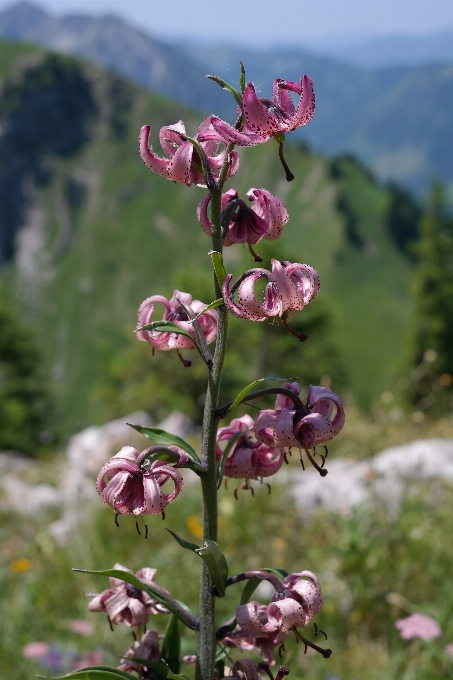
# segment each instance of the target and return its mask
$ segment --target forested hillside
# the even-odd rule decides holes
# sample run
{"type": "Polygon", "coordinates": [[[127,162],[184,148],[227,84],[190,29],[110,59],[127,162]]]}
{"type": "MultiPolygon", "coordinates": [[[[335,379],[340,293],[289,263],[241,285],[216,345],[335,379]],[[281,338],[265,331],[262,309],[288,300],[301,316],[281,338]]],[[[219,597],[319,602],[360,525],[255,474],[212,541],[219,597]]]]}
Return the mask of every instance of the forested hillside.
{"type": "MultiPolygon", "coordinates": [[[[1,289],[15,301],[18,312],[41,344],[47,370],[56,391],[62,433],[67,434],[98,419],[123,415],[125,411],[143,405],[159,417],[176,406],[184,405],[195,418],[203,396],[199,387],[200,365],[185,370],[171,352],[158,362],[145,344],[136,342],[133,333],[138,305],[151,294],[172,295],[174,285],[209,303],[208,242],[196,218],[196,207],[205,190],[164,181],[144,168],[137,151],[137,132],[144,123],[152,124],[151,140],[157,151],[159,127],[184,119],[188,132],[195,133],[201,116],[85,62],[7,43],[0,46],[0,62],[3,67],[0,96],[2,209],[0,213],[0,240],[2,247],[1,289]],[[181,371],[191,370],[193,378],[188,394],[180,391],[181,371]],[[172,259],[175,248],[185,257],[172,259]]],[[[321,292],[316,302],[294,318],[293,326],[310,334],[307,343],[295,344],[277,323],[265,341],[261,324],[236,320],[243,331],[230,360],[225,386],[229,390],[270,371],[337,386],[349,386],[360,404],[367,405],[389,386],[392,377],[408,356],[412,304],[409,292],[412,264],[405,247],[416,232],[418,216],[415,204],[404,192],[379,186],[367,170],[349,156],[329,160],[300,145],[287,146],[287,159],[296,180],[286,183],[274,144],[243,151],[240,170],[231,183],[243,196],[256,176],[255,167],[259,166],[262,185],[283,199],[290,213],[292,228],[285,231],[277,246],[280,258],[309,263],[321,273],[321,292]]],[[[248,251],[238,246],[226,250],[226,269],[236,276],[254,264],[248,251]]],[[[258,244],[256,249],[270,266],[267,245],[258,244]]]]}

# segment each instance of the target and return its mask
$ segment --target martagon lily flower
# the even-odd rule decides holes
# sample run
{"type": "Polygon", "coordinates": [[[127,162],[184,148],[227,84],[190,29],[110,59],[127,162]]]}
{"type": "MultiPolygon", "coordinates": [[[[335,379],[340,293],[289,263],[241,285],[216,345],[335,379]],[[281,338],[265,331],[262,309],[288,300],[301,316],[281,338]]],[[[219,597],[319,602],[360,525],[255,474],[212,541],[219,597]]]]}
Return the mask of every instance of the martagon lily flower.
{"type": "MultiPolygon", "coordinates": [[[[155,303],[161,303],[164,307],[164,313],[162,319],[166,321],[171,321],[188,333],[196,340],[196,332],[184,307],[189,308],[197,315],[208,306],[198,300],[193,300],[190,294],[175,290],[170,300],[160,295],[155,295],[146,299],[139,307],[137,330],[152,322],[154,313],[155,303]]],[[[164,332],[136,330],[137,338],[142,341],[147,341],[155,349],[166,351],[173,349],[194,349],[194,343],[186,336],[170,332],[164,332]]],[[[206,342],[211,343],[217,336],[217,311],[209,310],[201,315],[198,320],[206,342]]]]}
{"type": "Polygon", "coordinates": [[[228,441],[236,434],[243,432],[243,436],[238,437],[227,457],[225,464],[224,473],[226,477],[252,479],[256,480],[268,477],[274,474],[281,468],[284,458],[284,450],[272,447],[260,441],[256,441],[251,432],[251,428],[255,425],[253,420],[249,415],[245,415],[240,418],[233,419],[228,426],[219,428],[217,435],[216,457],[218,462],[222,455],[222,450],[218,444],[223,441],[228,441]]]}
{"type": "MultiPolygon", "coordinates": [[[[222,195],[221,207],[223,212],[233,200],[237,205],[237,212],[232,213],[224,240],[224,246],[230,246],[237,243],[255,244],[262,239],[275,240],[281,235],[283,227],[289,218],[286,208],[280,200],[264,189],[251,188],[246,194],[248,199],[251,203],[250,207],[240,199],[237,192],[232,188],[222,195]]],[[[199,203],[197,210],[197,216],[205,233],[210,237],[212,232],[212,225],[208,216],[208,208],[212,197],[208,193],[199,203]]]]}
{"type": "Polygon", "coordinates": [[[271,603],[267,606],[254,601],[236,607],[236,617],[239,629],[228,635],[224,642],[233,646],[252,645],[259,647],[264,660],[272,666],[275,662],[273,648],[283,643],[287,639],[289,631],[293,630],[298,638],[322,653],[326,656],[330,656],[330,650],[324,650],[309,642],[298,633],[296,629],[305,627],[320,610],[323,604],[320,583],[318,578],[312,571],[304,571],[288,575],[283,581],[284,589],[280,592],[274,594],[271,603]]]}
{"type": "Polygon", "coordinates": [[[159,636],[157,632],[149,630],[144,633],[140,640],[136,640],[122,658],[124,660],[117,669],[124,672],[136,671],[141,678],[146,668],[138,662],[131,660],[137,658],[159,662],[162,656],[160,651],[159,636]]]}
{"type": "MultiPolygon", "coordinates": [[[[184,122],[180,121],[174,125],[161,128],[159,137],[162,148],[168,157],[162,157],[153,152],[148,145],[150,126],[146,125],[141,128],[139,139],[139,149],[141,158],[147,167],[153,172],[168,179],[188,185],[195,184],[202,187],[206,186],[206,181],[202,171],[202,160],[191,142],[184,139],[186,132],[184,122]]],[[[218,178],[225,159],[226,149],[216,154],[219,141],[225,145],[224,139],[209,141],[198,141],[206,156],[214,179],[218,178]]],[[[234,175],[239,167],[239,155],[233,150],[229,155],[228,164],[227,179],[234,175]]],[[[199,140],[202,133],[210,125],[206,119],[200,125],[196,139],[199,140]]]]}
{"type": "MultiPolygon", "coordinates": [[[[109,504],[118,514],[132,514],[137,515],[163,513],[165,506],[175,500],[183,488],[183,479],[181,475],[174,467],[159,460],[154,461],[149,467],[145,463],[147,451],[141,453],[132,447],[126,446],[101,468],[96,483],[96,488],[104,503],[109,504]],[[171,493],[164,493],[162,487],[169,479],[173,482],[174,488],[171,493]]],[[[187,453],[175,446],[167,447],[180,455],[179,464],[186,462],[188,458],[187,453]]]]}
{"type": "MultiPolygon", "coordinates": [[[[118,624],[123,623],[130,627],[146,624],[150,616],[166,610],[145,592],[126,582],[114,577],[109,578],[111,587],[96,596],[89,602],[88,607],[91,612],[106,612],[112,624],[118,624]]],[[[152,585],[157,569],[143,568],[134,575],[145,584],[152,585]]],[[[133,574],[132,571],[118,563],[113,568],[133,574]]]]}
{"type": "MultiPolygon", "coordinates": [[[[320,470],[310,455],[308,450],[313,448],[317,445],[329,441],[341,431],[345,421],[345,417],[343,405],[339,396],[326,387],[309,385],[307,402],[303,409],[296,410],[290,399],[282,395],[277,396],[275,408],[260,411],[256,419],[255,432],[257,440],[265,442],[271,446],[304,448],[315,467],[320,470]]],[[[282,387],[291,390],[298,396],[301,389],[298,383],[285,383],[282,387]]],[[[328,472],[324,470],[320,473],[324,475],[328,472]]]]}
{"type": "Polygon", "coordinates": [[[261,268],[250,269],[246,272],[230,287],[232,275],[227,275],[223,283],[222,291],[225,304],[229,311],[237,317],[256,321],[263,321],[271,317],[281,316],[286,329],[302,341],[307,339],[306,334],[299,334],[289,328],[286,321],[297,311],[301,310],[318,295],[320,284],[319,276],[315,269],[309,265],[276,260],[272,258],[272,272],[261,268]],[[265,277],[268,283],[265,289],[263,304],[257,301],[254,291],[254,285],[261,277],[265,277]],[[238,303],[236,303],[233,296],[238,290],[238,303]]]}
{"type": "Polygon", "coordinates": [[[215,116],[209,116],[199,134],[201,139],[206,140],[224,141],[241,146],[253,146],[268,141],[272,136],[290,132],[309,123],[313,117],[315,108],[315,98],[312,81],[308,76],[304,75],[299,83],[277,79],[273,83],[273,99],[259,98],[256,93],[253,83],[248,83],[243,94],[243,103],[245,118],[245,124],[242,130],[238,130],[215,116]],[[300,96],[297,108],[295,108],[290,96],[291,91],[300,96]]]}

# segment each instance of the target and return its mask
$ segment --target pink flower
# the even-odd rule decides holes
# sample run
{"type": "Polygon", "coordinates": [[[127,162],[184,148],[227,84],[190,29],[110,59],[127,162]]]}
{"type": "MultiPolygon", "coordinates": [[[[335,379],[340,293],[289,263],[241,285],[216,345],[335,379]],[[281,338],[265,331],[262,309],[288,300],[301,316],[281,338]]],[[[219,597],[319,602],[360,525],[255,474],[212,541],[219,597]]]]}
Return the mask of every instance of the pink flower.
{"type": "MultiPolygon", "coordinates": [[[[155,303],[161,303],[164,307],[163,320],[173,322],[196,339],[196,334],[193,324],[189,322],[189,318],[187,313],[180,303],[191,308],[195,315],[199,313],[208,306],[198,300],[193,300],[190,294],[175,290],[170,301],[159,295],[149,297],[139,306],[137,328],[140,328],[152,322],[155,303]]],[[[136,335],[139,340],[149,342],[154,349],[166,351],[173,349],[194,349],[194,343],[186,336],[170,332],[144,331],[137,330],[136,335]]],[[[198,320],[207,343],[211,343],[217,336],[217,311],[210,310],[200,316],[198,320]]]]}
{"type": "Polygon", "coordinates": [[[440,637],[442,635],[442,631],[439,625],[432,617],[419,613],[414,613],[408,617],[395,621],[395,626],[400,632],[400,637],[404,640],[409,640],[415,638],[420,638],[426,641],[440,637]]]}
{"type": "Polygon", "coordinates": [[[222,290],[225,304],[229,311],[237,317],[256,321],[263,321],[270,317],[277,316],[282,317],[285,323],[295,312],[301,310],[318,295],[320,284],[319,277],[315,269],[306,264],[291,263],[287,261],[281,262],[272,258],[272,272],[261,268],[252,269],[242,275],[230,289],[232,275],[226,275],[222,290]],[[254,288],[256,281],[264,276],[268,281],[265,290],[263,304],[256,299],[254,288]],[[233,296],[236,290],[238,291],[238,303],[236,303],[233,296]]]}
{"type": "Polygon", "coordinates": [[[280,79],[275,80],[273,86],[273,100],[257,97],[253,83],[248,83],[243,95],[243,103],[245,118],[245,124],[242,130],[238,130],[215,116],[211,116],[205,121],[206,125],[199,133],[200,139],[214,141],[223,141],[241,146],[253,146],[268,141],[272,136],[287,133],[305,125],[310,122],[314,114],[315,106],[315,97],[311,79],[305,75],[301,78],[300,84],[280,79]],[[289,94],[290,90],[301,97],[295,109],[289,94]]]}
{"type": "MultiPolygon", "coordinates": [[[[198,153],[190,141],[183,141],[181,135],[186,136],[184,123],[180,121],[174,125],[161,128],[159,135],[161,145],[168,158],[158,156],[148,147],[148,140],[151,126],[146,125],[141,128],[139,139],[140,156],[145,164],[151,171],[168,179],[189,185],[196,184],[200,186],[206,186],[206,182],[201,169],[202,163],[198,153]]],[[[214,178],[218,178],[225,159],[226,149],[216,154],[218,141],[204,141],[199,142],[207,157],[214,178]]],[[[237,172],[239,165],[239,155],[234,150],[229,156],[227,179],[237,172]]],[[[203,120],[199,128],[197,140],[209,123],[203,120]]]]}
{"type": "Polygon", "coordinates": [[[123,655],[123,661],[117,669],[125,672],[136,671],[141,677],[144,669],[142,665],[136,662],[127,660],[133,658],[137,658],[159,662],[160,662],[161,656],[158,633],[154,631],[146,631],[143,635],[140,640],[136,640],[127,652],[123,655]]]}
{"type": "Polygon", "coordinates": [[[238,646],[245,650],[254,645],[259,648],[264,661],[270,665],[275,663],[274,649],[277,645],[281,645],[287,638],[290,630],[306,626],[311,620],[315,614],[319,612],[323,604],[319,579],[313,572],[307,571],[288,575],[283,582],[285,589],[281,592],[274,594],[272,601],[268,606],[254,601],[236,607],[236,617],[239,629],[227,635],[223,642],[232,646],[238,646]]]}
{"type": "Polygon", "coordinates": [[[43,642],[33,642],[26,645],[22,650],[22,654],[25,658],[36,659],[41,659],[47,656],[50,650],[50,644],[43,642]]]}
{"type": "MultiPolygon", "coordinates": [[[[166,505],[173,502],[183,488],[183,479],[180,473],[172,466],[157,460],[147,467],[143,464],[146,457],[146,450],[142,453],[132,447],[126,446],[107,463],[103,466],[97,478],[96,488],[104,503],[110,505],[117,513],[141,515],[162,513],[166,505]],[[162,487],[170,479],[174,485],[173,493],[167,494],[162,491],[162,487]]],[[[187,454],[176,446],[170,446],[169,448],[181,454],[182,460],[187,460],[187,454]]]]}
{"type": "MultiPolygon", "coordinates": [[[[345,420],[344,410],[340,397],[326,387],[316,386],[309,386],[307,404],[303,413],[296,411],[290,399],[281,395],[277,396],[275,410],[263,410],[259,412],[255,427],[256,438],[272,446],[292,446],[308,449],[332,439],[343,427],[345,420]]],[[[300,387],[298,383],[285,383],[283,387],[292,390],[297,396],[300,392],[300,387]]]]}
{"type": "MultiPolygon", "coordinates": [[[[280,236],[283,228],[289,218],[288,212],[282,202],[265,189],[251,188],[246,194],[248,199],[252,204],[250,208],[243,200],[238,200],[238,211],[232,215],[223,245],[228,246],[238,243],[245,243],[254,244],[264,238],[268,240],[275,240],[280,236]]],[[[198,218],[205,233],[211,237],[212,226],[208,216],[208,209],[211,199],[210,193],[199,202],[197,210],[198,218]]],[[[222,195],[222,212],[230,201],[239,199],[235,189],[231,189],[222,195]]]]}
{"type": "MultiPolygon", "coordinates": [[[[151,614],[155,614],[161,611],[155,601],[145,592],[128,583],[113,577],[109,577],[111,587],[95,597],[89,602],[88,607],[91,612],[106,612],[113,625],[124,623],[130,627],[146,624],[151,614]]],[[[156,570],[149,568],[143,568],[134,575],[145,584],[152,585],[156,570]]],[[[132,571],[117,563],[113,568],[133,574],[132,571]]]]}
{"type": "Polygon", "coordinates": [[[69,623],[69,627],[71,631],[82,636],[86,636],[88,637],[92,635],[94,631],[94,628],[92,623],[88,621],[82,620],[74,620],[69,623]]]}
{"type": "Polygon", "coordinates": [[[225,476],[232,478],[259,479],[271,476],[279,470],[284,460],[282,449],[276,449],[264,443],[256,441],[250,431],[254,424],[253,420],[248,414],[240,418],[233,419],[228,426],[219,428],[217,435],[217,460],[219,461],[222,455],[222,450],[218,443],[222,441],[229,441],[236,433],[243,432],[243,436],[238,438],[231,448],[226,461],[224,471],[225,476]]]}

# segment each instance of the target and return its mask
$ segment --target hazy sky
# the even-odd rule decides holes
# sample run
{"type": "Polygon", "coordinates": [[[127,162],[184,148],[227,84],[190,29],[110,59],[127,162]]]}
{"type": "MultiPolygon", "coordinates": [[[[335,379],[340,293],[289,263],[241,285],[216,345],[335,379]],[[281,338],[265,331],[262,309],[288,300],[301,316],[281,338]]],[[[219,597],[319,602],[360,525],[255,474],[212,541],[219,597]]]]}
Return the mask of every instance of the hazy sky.
{"type": "MultiPolygon", "coordinates": [[[[38,0],[37,4],[53,13],[86,13],[91,14],[116,13],[150,33],[168,39],[182,38],[221,39],[264,46],[270,43],[313,44],[319,41],[324,42],[351,39],[355,42],[371,36],[398,34],[426,34],[453,28],[453,0],[272,0],[144,0],[38,0]]],[[[0,9],[14,4],[10,0],[0,0],[0,9]]]]}

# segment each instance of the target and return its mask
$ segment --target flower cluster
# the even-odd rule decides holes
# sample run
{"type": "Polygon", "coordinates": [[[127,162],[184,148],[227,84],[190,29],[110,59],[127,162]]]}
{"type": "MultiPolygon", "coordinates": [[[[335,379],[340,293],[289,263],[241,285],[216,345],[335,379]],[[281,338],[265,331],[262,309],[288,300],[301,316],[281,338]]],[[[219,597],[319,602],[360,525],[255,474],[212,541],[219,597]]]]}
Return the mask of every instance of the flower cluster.
{"type": "Polygon", "coordinates": [[[289,636],[289,632],[298,628],[304,628],[320,610],[323,604],[320,583],[318,578],[312,571],[305,571],[288,575],[284,580],[282,591],[275,593],[270,604],[266,605],[254,601],[236,607],[236,618],[239,628],[225,637],[223,642],[231,646],[239,647],[244,650],[258,648],[264,661],[270,665],[275,665],[274,648],[281,645],[289,636]]]}
{"type": "MultiPolygon", "coordinates": [[[[310,385],[306,405],[303,409],[296,410],[290,398],[278,395],[276,399],[275,408],[260,411],[257,417],[255,428],[256,438],[260,441],[276,447],[295,447],[309,449],[331,440],[343,427],[345,420],[344,408],[339,396],[326,387],[310,385]]],[[[301,390],[300,385],[296,383],[285,383],[282,387],[291,390],[298,396],[301,390]]]]}

